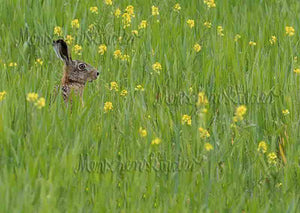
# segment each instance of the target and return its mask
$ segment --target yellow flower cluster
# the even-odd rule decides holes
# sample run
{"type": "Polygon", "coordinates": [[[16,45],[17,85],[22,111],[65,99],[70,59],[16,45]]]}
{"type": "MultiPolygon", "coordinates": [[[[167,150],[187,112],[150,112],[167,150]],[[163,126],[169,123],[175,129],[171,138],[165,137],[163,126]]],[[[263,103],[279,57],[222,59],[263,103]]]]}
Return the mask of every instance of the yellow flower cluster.
{"type": "Polygon", "coordinates": [[[100,55],[104,55],[107,50],[107,46],[105,44],[101,44],[98,48],[98,52],[100,55]]]}
{"type": "Polygon", "coordinates": [[[118,49],[114,51],[114,55],[113,53],[115,59],[119,59],[123,61],[129,61],[130,57],[128,54],[122,54],[121,50],[118,49]]]}
{"type": "Polygon", "coordinates": [[[141,126],[139,129],[139,133],[141,137],[146,137],[147,136],[147,132],[145,128],[144,130],[141,126]]]}
{"type": "Polygon", "coordinates": [[[291,26],[287,26],[285,27],[286,35],[290,36],[294,36],[295,34],[295,29],[291,26]]]}
{"type": "Polygon", "coordinates": [[[28,102],[34,102],[34,105],[39,109],[43,108],[45,105],[45,98],[41,97],[42,98],[38,98],[38,94],[36,93],[28,93],[27,96],[27,98],[26,98],[28,102]]]}
{"type": "Polygon", "coordinates": [[[15,62],[11,62],[7,65],[10,67],[16,67],[17,65],[17,63],[15,62]]]}
{"type": "Polygon", "coordinates": [[[189,19],[188,18],[187,23],[190,28],[193,28],[195,25],[195,21],[191,19],[189,19]]]}
{"type": "Polygon", "coordinates": [[[191,126],[192,121],[191,116],[190,116],[186,114],[185,113],[182,117],[182,124],[184,125],[185,124],[191,126]]]}
{"type": "Polygon", "coordinates": [[[202,48],[200,44],[196,43],[197,44],[194,44],[193,50],[194,48],[195,52],[200,52],[202,48]]]}
{"type": "Polygon", "coordinates": [[[198,129],[200,133],[200,137],[204,139],[211,137],[210,136],[209,132],[207,132],[209,131],[201,127],[198,128],[200,129],[198,129]]]}
{"type": "Polygon", "coordinates": [[[75,53],[77,55],[81,55],[82,48],[83,47],[77,44],[73,47],[74,54],[75,53]]]}
{"type": "Polygon", "coordinates": [[[242,106],[239,106],[236,108],[235,115],[233,118],[234,123],[235,122],[242,121],[244,118],[245,112],[246,114],[247,109],[245,105],[240,105],[242,106]]]}
{"type": "Polygon", "coordinates": [[[7,93],[5,92],[7,91],[4,91],[0,92],[0,101],[3,101],[5,98],[7,93]]]}
{"type": "Polygon", "coordinates": [[[296,68],[292,71],[298,74],[300,74],[300,68],[296,68]]]}
{"type": "Polygon", "coordinates": [[[204,0],[204,2],[207,6],[209,8],[215,8],[216,6],[215,2],[213,1],[215,0],[204,0]]]}
{"type": "Polygon", "coordinates": [[[159,15],[159,11],[158,7],[154,6],[151,7],[152,11],[152,15],[155,16],[159,15]]]}
{"type": "Polygon", "coordinates": [[[161,143],[161,139],[160,138],[156,138],[152,140],[151,145],[159,145],[161,143]]]}
{"type": "Polygon", "coordinates": [[[104,3],[107,5],[112,5],[112,3],[113,5],[112,0],[104,0],[104,3]]]}
{"type": "Polygon", "coordinates": [[[282,109],[282,114],[285,116],[289,114],[290,113],[288,109],[284,109],[283,111],[282,109]]]}
{"type": "Polygon", "coordinates": [[[176,3],[173,8],[173,11],[178,12],[181,10],[181,7],[179,3],[176,3]]]}
{"type": "Polygon", "coordinates": [[[131,17],[135,17],[134,11],[134,7],[132,5],[128,5],[125,10],[127,14],[128,13],[131,17]]]}
{"type": "Polygon", "coordinates": [[[98,14],[98,7],[94,6],[95,7],[90,7],[90,9],[91,13],[98,14]]]}
{"type": "Polygon", "coordinates": [[[111,92],[113,89],[114,91],[118,91],[118,86],[117,82],[110,82],[110,88],[111,92]]]}
{"type": "Polygon", "coordinates": [[[206,143],[205,142],[204,147],[206,151],[210,151],[214,149],[212,145],[210,143],[206,143]]]}
{"type": "Polygon", "coordinates": [[[265,141],[261,141],[258,146],[258,149],[256,149],[260,152],[265,153],[267,152],[267,145],[265,141]]]}
{"type": "Polygon", "coordinates": [[[43,63],[43,60],[41,58],[37,58],[35,62],[35,65],[41,65],[42,67],[43,63]]]}
{"type": "Polygon", "coordinates": [[[199,91],[198,96],[197,106],[202,106],[208,104],[208,100],[204,92],[200,92],[199,91]]]}
{"type": "Polygon", "coordinates": [[[160,74],[160,72],[162,69],[162,67],[160,63],[158,62],[157,62],[152,65],[152,69],[158,74],[160,74]]]}
{"type": "Polygon", "coordinates": [[[207,28],[210,29],[212,26],[211,22],[207,21],[206,22],[205,21],[203,25],[207,28]]]}
{"type": "Polygon", "coordinates": [[[120,96],[124,96],[123,97],[127,96],[128,92],[127,90],[123,89],[120,94],[120,96]]]}
{"type": "Polygon", "coordinates": [[[250,41],[249,44],[251,46],[256,46],[258,44],[256,42],[252,41],[250,41]]]}
{"type": "Polygon", "coordinates": [[[238,41],[241,37],[241,35],[237,34],[236,34],[234,38],[234,41],[237,42],[238,42],[238,41]]]}
{"type": "Polygon", "coordinates": [[[66,43],[69,45],[71,45],[73,43],[74,39],[75,38],[70,35],[67,35],[65,41],[66,39],[66,43]]]}
{"type": "Polygon", "coordinates": [[[55,28],[54,26],[54,34],[58,36],[62,36],[62,28],[60,26],[56,26],[55,28]]]}
{"type": "Polygon", "coordinates": [[[217,34],[222,37],[224,36],[223,30],[224,30],[222,26],[218,26],[217,29],[217,34]]]}
{"type": "Polygon", "coordinates": [[[135,87],[135,91],[144,91],[144,89],[142,85],[138,85],[135,87]]]}
{"type": "Polygon", "coordinates": [[[105,102],[104,107],[104,112],[106,113],[113,110],[113,106],[112,102],[105,102]]]}
{"type": "Polygon", "coordinates": [[[79,20],[77,19],[75,19],[71,21],[71,27],[77,29],[80,27],[79,20]]]}
{"type": "Polygon", "coordinates": [[[121,10],[118,8],[117,8],[114,13],[114,17],[115,15],[118,19],[119,18],[121,14],[121,10]]]}
{"type": "Polygon", "coordinates": [[[130,18],[132,18],[129,13],[125,13],[122,15],[122,19],[123,27],[124,29],[131,26],[132,19],[130,18]]]}
{"type": "Polygon", "coordinates": [[[142,20],[138,27],[138,29],[145,29],[147,26],[147,21],[146,20],[142,20]]]}
{"type": "Polygon", "coordinates": [[[271,36],[271,39],[269,39],[270,44],[273,45],[277,42],[277,40],[276,36],[272,35],[274,36],[271,36]]]}
{"type": "Polygon", "coordinates": [[[269,164],[276,165],[277,163],[277,154],[276,156],[275,152],[271,152],[273,153],[269,153],[267,157],[268,161],[269,164]]]}

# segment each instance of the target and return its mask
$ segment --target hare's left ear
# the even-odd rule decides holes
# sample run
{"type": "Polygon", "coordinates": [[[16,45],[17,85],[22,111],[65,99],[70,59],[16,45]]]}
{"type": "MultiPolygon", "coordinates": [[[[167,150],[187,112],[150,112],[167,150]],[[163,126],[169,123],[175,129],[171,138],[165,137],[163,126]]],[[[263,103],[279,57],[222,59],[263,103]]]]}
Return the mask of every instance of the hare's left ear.
{"type": "Polygon", "coordinates": [[[56,53],[57,57],[64,61],[66,65],[70,64],[72,61],[71,55],[68,49],[68,47],[65,41],[61,39],[55,41],[54,40],[52,44],[56,53]]]}

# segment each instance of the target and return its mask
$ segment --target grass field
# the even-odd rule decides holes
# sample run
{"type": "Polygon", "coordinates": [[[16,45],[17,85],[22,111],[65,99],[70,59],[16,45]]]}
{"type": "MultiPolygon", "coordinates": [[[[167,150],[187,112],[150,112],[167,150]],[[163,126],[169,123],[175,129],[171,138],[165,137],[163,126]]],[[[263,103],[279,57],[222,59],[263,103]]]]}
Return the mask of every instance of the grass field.
{"type": "Polygon", "coordinates": [[[88,1],[70,0],[63,1],[55,0],[7,0],[1,2],[0,13],[0,79],[0,212],[300,212],[300,145],[299,140],[300,104],[300,0],[217,0],[213,1],[191,0],[111,0],[88,1]],[[60,84],[63,64],[56,56],[51,41],[62,37],[68,42],[73,58],[83,60],[97,68],[101,74],[97,80],[87,84],[84,93],[84,107],[75,96],[72,107],[66,107],[61,94],[54,98],[53,92],[56,85],[60,84]]]}

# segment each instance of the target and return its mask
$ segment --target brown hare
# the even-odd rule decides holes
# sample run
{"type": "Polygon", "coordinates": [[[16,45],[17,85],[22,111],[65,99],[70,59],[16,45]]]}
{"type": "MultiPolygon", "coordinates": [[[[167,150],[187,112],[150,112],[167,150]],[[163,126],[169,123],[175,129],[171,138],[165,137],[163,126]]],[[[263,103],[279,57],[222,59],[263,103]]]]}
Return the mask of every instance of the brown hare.
{"type": "Polygon", "coordinates": [[[83,106],[83,92],[86,82],[96,80],[99,74],[98,70],[86,63],[82,61],[76,60],[72,60],[71,54],[65,41],[61,39],[57,39],[59,40],[53,41],[53,46],[57,56],[64,62],[64,66],[63,70],[64,70],[63,76],[61,80],[61,84],[63,99],[67,105],[69,101],[72,102],[70,96],[73,91],[75,95],[79,95],[83,106]]]}

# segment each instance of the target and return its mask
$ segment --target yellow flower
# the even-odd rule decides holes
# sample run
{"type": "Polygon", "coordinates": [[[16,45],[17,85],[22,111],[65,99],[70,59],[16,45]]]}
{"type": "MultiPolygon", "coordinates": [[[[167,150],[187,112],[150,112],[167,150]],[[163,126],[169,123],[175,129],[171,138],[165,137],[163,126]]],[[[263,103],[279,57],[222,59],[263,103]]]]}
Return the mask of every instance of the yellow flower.
{"type": "Polygon", "coordinates": [[[146,20],[142,20],[138,27],[138,29],[145,29],[147,26],[147,21],[146,20]]]}
{"type": "Polygon", "coordinates": [[[160,74],[160,72],[162,69],[162,67],[160,63],[158,62],[157,62],[152,65],[152,69],[157,73],[160,74]]]}
{"type": "Polygon", "coordinates": [[[90,31],[90,32],[94,30],[95,28],[95,24],[90,24],[88,27],[88,31],[90,31]]]}
{"type": "Polygon", "coordinates": [[[113,90],[118,91],[118,86],[117,82],[110,82],[110,90],[112,91],[113,90]]]}
{"type": "Polygon", "coordinates": [[[132,5],[128,5],[125,10],[131,17],[135,17],[134,11],[134,7],[132,5]]]}
{"type": "Polygon", "coordinates": [[[144,89],[142,85],[137,85],[135,89],[137,91],[144,91],[144,89]]]}
{"type": "Polygon", "coordinates": [[[215,8],[216,6],[215,2],[213,1],[215,0],[204,0],[204,2],[207,6],[209,8],[215,8]]]}
{"type": "Polygon", "coordinates": [[[106,113],[113,110],[113,107],[112,102],[105,102],[104,107],[104,112],[106,113]]]}
{"type": "Polygon", "coordinates": [[[112,0],[104,0],[104,3],[107,5],[112,5],[112,0]]]}
{"type": "Polygon", "coordinates": [[[289,114],[290,113],[288,109],[284,109],[283,111],[282,109],[282,114],[285,116],[289,114]]]}
{"type": "Polygon", "coordinates": [[[268,163],[271,164],[276,165],[277,163],[277,154],[276,156],[275,152],[271,152],[273,153],[269,153],[267,157],[268,159],[268,163]]]}
{"type": "Polygon", "coordinates": [[[152,15],[155,16],[159,15],[159,11],[158,7],[154,6],[150,7],[152,8],[152,15]]]}
{"type": "Polygon", "coordinates": [[[193,45],[195,46],[193,47],[196,52],[200,52],[202,48],[200,44],[197,43],[193,45]]]}
{"type": "Polygon", "coordinates": [[[161,143],[161,139],[160,138],[156,138],[152,140],[151,145],[159,145],[161,143]]]}
{"type": "Polygon", "coordinates": [[[181,10],[181,7],[179,3],[176,3],[173,8],[173,11],[178,12],[181,10]]]}
{"type": "Polygon", "coordinates": [[[207,21],[205,23],[204,21],[204,26],[209,29],[210,29],[212,25],[211,22],[207,21]]]}
{"type": "Polygon", "coordinates": [[[247,110],[246,106],[244,105],[242,105],[236,108],[234,119],[233,117],[234,122],[240,121],[244,119],[244,117],[243,117],[245,114],[247,110]]]}
{"type": "Polygon", "coordinates": [[[210,151],[214,149],[212,145],[210,143],[206,143],[205,142],[204,147],[206,151],[210,151]]]}
{"type": "Polygon", "coordinates": [[[294,36],[295,34],[295,29],[291,26],[287,26],[285,27],[286,35],[290,36],[294,36]]]}
{"type": "Polygon", "coordinates": [[[186,124],[190,126],[191,126],[191,121],[192,123],[191,116],[184,114],[182,117],[181,121],[182,125],[186,124]]]}
{"type": "Polygon", "coordinates": [[[249,44],[251,46],[256,46],[256,42],[252,41],[250,41],[249,44]]]}
{"type": "Polygon", "coordinates": [[[204,92],[199,92],[198,94],[198,98],[197,105],[199,106],[208,104],[208,100],[204,92]]]}
{"type": "Polygon", "coordinates": [[[36,101],[35,106],[39,109],[43,108],[45,105],[45,98],[42,97],[40,98],[36,101]]]}
{"type": "Polygon", "coordinates": [[[200,137],[206,139],[204,138],[209,138],[210,136],[209,132],[207,132],[209,131],[201,127],[198,128],[200,129],[198,129],[200,133],[200,137]]]}
{"type": "Polygon", "coordinates": [[[107,50],[107,46],[105,44],[101,44],[98,49],[98,53],[101,55],[105,55],[104,54],[107,50]]]}
{"type": "Polygon", "coordinates": [[[114,59],[121,58],[122,55],[121,50],[117,49],[119,50],[115,50],[113,56],[114,54],[114,58],[116,58],[114,59]]]}
{"type": "Polygon", "coordinates": [[[124,28],[126,28],[131,26],[131,20],[132,22],[130,14],[126,13],[125,12],[122,16],[123,29],[124,28]]]}
{"type": "Polygon", "coordinates": [[[75,19],[71,21],[71,24],[72,28],[76,28],[77,30],[80,26],[79,21],[78,19],[75,19]]]}
{"type": "Polygon", "coordinates": [[[17,65],[17,63],[15,62],[11,62],[7,65],[10,67],[16,67],[17,65]]]}
{"type": "Polygon", "coordinates": [[[136,30],[132,30],[132,34],[136,36],[138,36],[138,31],[136,30]]]}
{"type": "Polygon", "coordinates": [[[114,16],[118,18],[119,18],[121,14],[121,10],[118,8],[117,8],[114,13],[114,16]]]}
{"type": "Polygon", "coordinates": [[[258,146],[257,152],[258,151],[264,153],[268,152],[267,151],[267,145],[265,141],[261,141],[258,146]]]}
{"type": "Polygon", "coordinates": [[[187,23],[190,28],[192,28],[196,25],[195,24],[194,20],[190,19],[189,20],[188,18],[187,23]]]}
{"type": "Polygon", "coordinates": [[[277,40],[276,36],[271,36],[271,39],[269,41],[271,45],[274,45],[275,44],[277,40]]]}
{"type": "Polygon", "coordinates": [[[238,34],[236,34],[234,38],[234,41],[237,42],[238,42],[238,40],[242,37],[238,34]]]}
{"type": "Polygon", "coordinates": [[[60,26],[56,26],[55,28],[54,26],[54,34],[58,36],[61,36],[62,34],[62,28],[60,26]]]}
{"type": "Polygon", "coordinates": [[[74,53],[78,55],[81,55],[82,47],[80,45],[76,44],[73,48],[74,53]]]}
{"type": "Polygon", "coordinates": [[[139,133],[141,137],[146,137],[147,136],[147,132],[145,128],[144,130],[141,126],[139,129],[139,133]]]}
{"type": "Polygon", "coordinates": [[[121,55],[120,59],[123,61],[129,61],[130,56],[127,54],[123,54],[125,55],[121,55]]]}
{"type": "Polygon", "coordinates": [[[95,7],[90,7],[90,11],[95,14],[98,14],[98,7],[94,6],[95,7]]]}
{"type": "Polygon", "coordinates": [[[74,39],[75,38],[70,35],[67,35],[66,38],[66,42],[69,46],[70,45],[73,43],[74,39]]]}
{"type": "Polygon", "coordinates": [[[39,59],[36,59],[35,64],[36,65],[43,65],[43,62],[41,58],[37,58],[39,59]]]}
{"type": "Polygon", "coordinates": [[[27,98],[26,98],[28,102],[33,102],[37,101],[38,97],[38,94],[36,93],[28,93],[27,96],[27,98]]]}
{"type": "Polygon", "coordinates": [[[0,93],[0,101],[4,100],[7,93],[5,92],[7,91],[3,91],[1,92],[0,93]]]}
{"type": "Polygon", "coordinates": [[[300,68],[295,68],[293,71],[298,74],[300,73],[300,68]]]}
{"type": "Polygon", "coordinates": [[[223,28],[222,26],[218,26],[217,29],[217,34],[222,37],[223,35],[224,37],[223,28]]]}
{"type": "Polygon", "coordinates": [[[127,90],[123,89],[120,94],[120,96],[124,96],[122,97],[127,96],[128,92],[127,90]]]}

